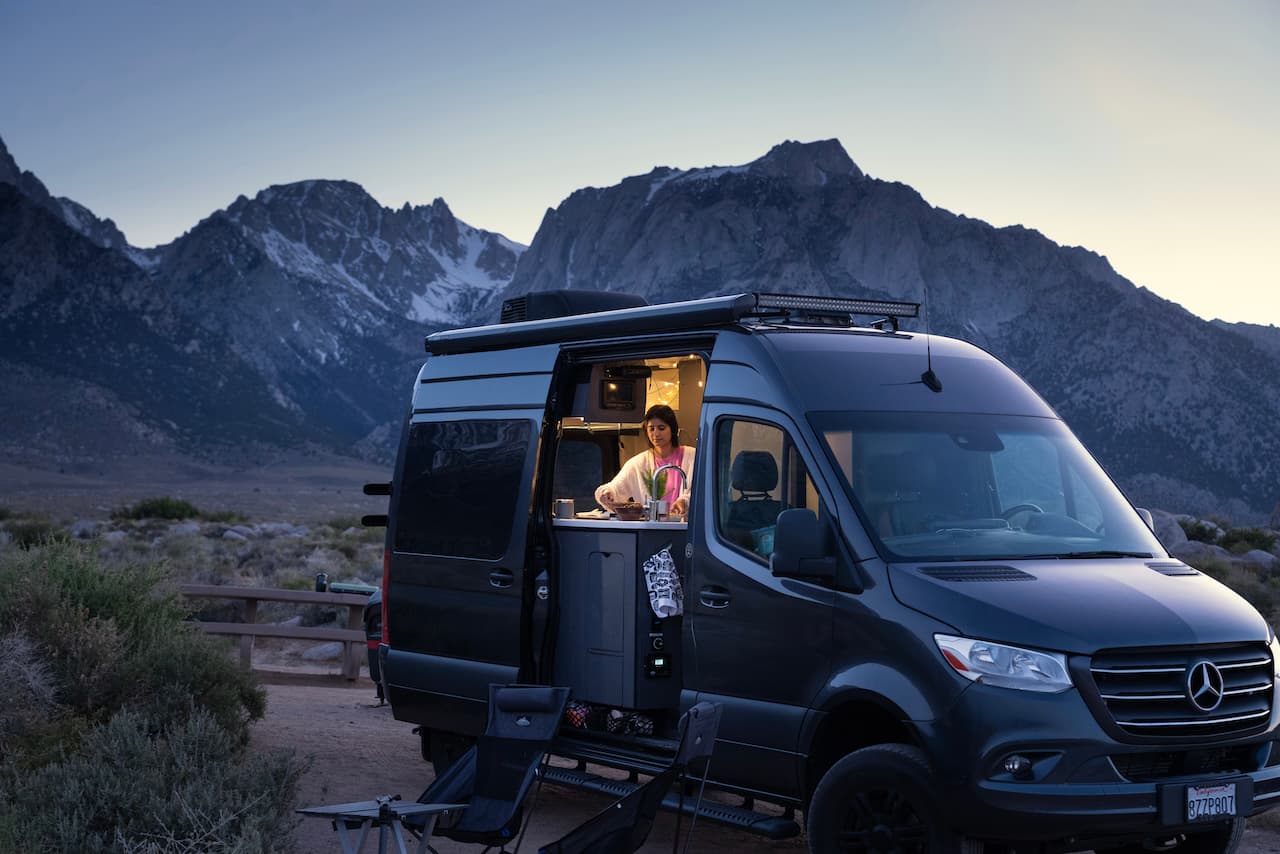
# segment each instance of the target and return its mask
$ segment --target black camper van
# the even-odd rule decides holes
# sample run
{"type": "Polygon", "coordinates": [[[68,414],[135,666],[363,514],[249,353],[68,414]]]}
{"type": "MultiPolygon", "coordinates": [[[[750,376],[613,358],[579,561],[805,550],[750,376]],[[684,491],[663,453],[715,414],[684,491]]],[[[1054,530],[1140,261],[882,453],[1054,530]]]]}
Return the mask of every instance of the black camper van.
{"type": "MultiPolygon", "coordinates": [[[[483,729],[489,684],[520,682],[569,686],[580,707],[635,726],[564,726],[555,753],[641,773],[662,766],[680,712],[705,699],[724,707],[710,776],[717,786],[742,798],[714,816],[776,837],[798,832],[794,810],[803,810],[812,851],[1233,851],[1249,818],[1280,800],[1280,750],[1275,749],[1277,641],[1266,621],[1233,591],[1168,555],[1145,522],[1046,402],[998,359],[963,341],[899,330],[898,318],[916,316],[916,304],[751,293],[652,306],[625,295],[550,292],[509,300],[498,325],[433,333],[414,389],[390,491],[383,602],[382,678],[396,718],[420,725],[424,755],[441,764],[483,729]],[[604,512],[592,495],[645,445],[643,413],[656,402],[678,414],[681,443],[697,449],[686,518],[642,494],[626,519],[604,512]],[[659,557],[675,568],[679,606],[654,609],[645,571],[659,557]],[[756,811],[761,800],[786,810],[756,811]]],[[[552,778],[591,786],[588,770],[556,767],[552,778]]]]}

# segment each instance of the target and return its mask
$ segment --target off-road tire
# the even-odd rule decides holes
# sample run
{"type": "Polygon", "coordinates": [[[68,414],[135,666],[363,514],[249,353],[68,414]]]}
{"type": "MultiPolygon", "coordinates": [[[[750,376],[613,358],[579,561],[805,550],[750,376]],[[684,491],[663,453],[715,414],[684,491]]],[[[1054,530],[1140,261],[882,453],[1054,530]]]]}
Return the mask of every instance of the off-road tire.
{"type": "Polygon", "coordinates": [[[825,774],[815,790],[808,813],[808,840],[811,854],[836,854],[840,852],[900,852],[904,854],[949,854],[961,850],[961,840],[948,830],[942,820],[940,798],[932,783],[928,761],[918,747],[902,744],[885,744],[862,748],[840,759],[825,774]]]}

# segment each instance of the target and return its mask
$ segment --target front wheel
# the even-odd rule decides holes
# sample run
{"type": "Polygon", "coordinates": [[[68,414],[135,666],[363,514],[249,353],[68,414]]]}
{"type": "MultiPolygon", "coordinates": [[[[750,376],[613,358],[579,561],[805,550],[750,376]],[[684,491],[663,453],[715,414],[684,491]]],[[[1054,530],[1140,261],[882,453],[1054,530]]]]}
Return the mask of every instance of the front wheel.
{"type": "Polygon", "coordinates": [[[885,744],[863,748],[844,757],[829,769],[815,790],[808,814],[809,850],[815,854],[834,854],[838,852],[866,852],[870,854],[946,854],[960,849],[960,840],[948,831],[941,817],[941,801],[932,784],[928,761],[918,747],[902,744],[885,744]]]}
{"type": "Polygon", "coordinates": [[[1235,854],[1240,847],[1247,824],[1247,818],[1238,817],[1207,830],[1193,833],[1182,833],[1166,839],[1153,839],[1147,844],[1128,845],[1115,848],[1099,849],[1099,854],[1146,854],[1151,851],[1172,852],[1179,854],[1235,854]]]}

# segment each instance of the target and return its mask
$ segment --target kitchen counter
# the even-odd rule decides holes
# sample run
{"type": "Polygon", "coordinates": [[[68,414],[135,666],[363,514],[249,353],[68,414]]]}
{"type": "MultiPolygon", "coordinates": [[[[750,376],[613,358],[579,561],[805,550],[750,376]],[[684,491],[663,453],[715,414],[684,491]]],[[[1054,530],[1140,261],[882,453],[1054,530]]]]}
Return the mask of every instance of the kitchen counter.
{"type": "Polygon", "coordinates": [[[616,519],[563,519],[557,518],[552,521],[555,528],[569,528],[616,531],[687,530],[687,522],[662,520],[658,521],[624,521],[616,519]]]}

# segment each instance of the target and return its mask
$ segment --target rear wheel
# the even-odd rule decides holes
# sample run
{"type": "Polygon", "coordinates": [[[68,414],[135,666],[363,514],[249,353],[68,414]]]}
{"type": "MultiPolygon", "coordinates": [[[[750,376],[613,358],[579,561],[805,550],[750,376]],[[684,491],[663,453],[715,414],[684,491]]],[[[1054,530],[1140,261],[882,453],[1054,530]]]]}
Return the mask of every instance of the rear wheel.
{"type": "Polygon", "coordinates": [[[1240,846],[1248,820],[1242,817],[1237,818],[1202,832],[1177,834],[1163,839],[1152,839],[1146,844],[1132,844],[1115,848],[1099,849],[1100,854],[1147,854],[1152,851],[1161,852],[1176,852],[1176,854],[1234,854],[1240,846]]]}
{"type": "Polygon", "coordinates": [[[932,784],[927,759],[918,748],[901,743],[865,747],[844,757],[828,770],[816,789],[809,809],[808,830],[810,851],[814,854],[835,854],[840,851],[870,854],[947,854],[961,849],[961,841],[947,829],[941,818],[940,800],[932,784]]]}

